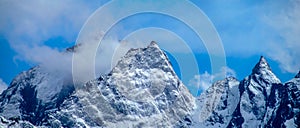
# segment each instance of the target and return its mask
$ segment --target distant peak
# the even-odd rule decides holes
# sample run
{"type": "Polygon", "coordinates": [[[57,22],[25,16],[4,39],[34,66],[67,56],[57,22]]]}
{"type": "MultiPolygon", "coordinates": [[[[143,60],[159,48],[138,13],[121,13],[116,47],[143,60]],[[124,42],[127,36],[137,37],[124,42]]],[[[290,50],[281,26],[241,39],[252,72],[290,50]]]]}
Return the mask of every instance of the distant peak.
{"type": "Polygon", "coordinates": [[[140,69],[154,69],[152,68],[162,69],[165,71],[171,72],[175,74],[169,61],[167,57],[164,53],[159,47],[156,43],[156,42],[153,41],[145,48],[130,49],[120,61],[119,59],[119,61],[113,70],[114,72],[114,70],[119,68],[123,70],[126,66],[124,68],[124,65],[129,65],[126,67],[134,68],[133,67],[140,69]],[[130,60],[132,61],[127,61],[130,60]]]}
{"type": "Polygon", "coordinates": [[[262,63],[267,63],[266,59],[262,56],[261,55],[259,62],[262,63]]]}
{"type": "Polygon", "coordinates": [[[158,44],[154,41],[151,41],[150,45],[156,45],[158,44]]]}
{"type": "Polygon", "coordinates": [[[158,47],[157,43],[155,41],[151,41],[151,43],[147,46],[150,47],[158,47]]]}
{"type": "Polygon", "coordinates": [[[254,73],[259,74],[261,70],[270,70],[271,72],[271,69],[268,63],[264,57],[262,56],[261,56],[259,61],[255,66],[252,71],[252,73],[254,73]]]}
{"type": "Polygon", "coordinates": [[[295,77],[296,78],[300,78],[300,69],[298,73],[295,77]]]}

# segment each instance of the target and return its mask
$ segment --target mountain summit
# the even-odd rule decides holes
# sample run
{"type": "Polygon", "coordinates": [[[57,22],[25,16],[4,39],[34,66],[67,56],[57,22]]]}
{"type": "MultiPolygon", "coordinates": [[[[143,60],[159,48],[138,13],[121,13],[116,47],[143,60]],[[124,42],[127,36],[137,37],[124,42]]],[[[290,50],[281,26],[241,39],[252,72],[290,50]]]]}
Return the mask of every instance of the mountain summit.
{"type": "MultiPolygon", "coordinates": [[[[41,67],[37,66],[27,71],[20,73],[11,83],[9,88],[4,91],[0,96],[0,127],[109,127],[209,127],[278,127],[282,128],[289,127],[300,127],[300,71],[295,77],[286,83],[282,83],[272,71],[268,63],[264,57],[261,57],[259,61],[254,67],[251,74],[240,81],[233,77],[229,77],[216,82],[196,99],[191,95],[189,91],[178,78],[171,65],[167,56],[153,40],[146,48],[131,49],[121,58],[113,69],[107,74],[100,76],[96,79],[84,83],[80,88],[76,88],[71,84],[65,81],[59,76],[44,71],[41,67]]],[[[74,52],[76,47],[69,49],[69,52],[74,52]]]]}
{"type": "Polygon", "coordinates": [[[252,74],[249,76],[253,79],[264,79],[266,82],[271,83],[281,83],[281,82],[272,71],[268,63],[264,57],[262,55],[259,61],[252,70],[252,74]]]}
{"type": "MultiPolygon", "coordinates": [[[[214,85],[207,90],[222,90],[217,93],[218,97],[210,97],[212,93],[206,92],[200,95],[197,101],[198,106],[204,106],[208,104],[202,101],[211,101],[211,104],[215,107],[210,107],[210,110],[205,115],[201,115],[201,117],[206,117],[198,122],[195,126],[206,127],[282,127],[299,127],[300,125],[299,119],[300,119],[299,109],[300,105],[300,80],[296,77],[290,81],[284,84],[280,82],[280,81],[272,71],[269,65],[264,57],[261,57],[259,61],[253,69],[251,74],[238,83],[233,86],[224,90],[222,86],[216,87],[214,85]],[[230,93],[234,98],[228,96],[230,93]]],[[[234,82],[234,79],[226,79],[215,83],[223,83],[234,82]]]]}
{"type": "MultiPolygon", "coordinates": [[[[33,69],[20,75],[13,83],[20,83],[18,84],[12,84],[10,88],[1,95],[0,105],[1,109],[0,114],[1,120],[0,125],[7,126],[11,125],[15,127],[33,126],[60,127],[187,127],[192,125],[191,113],[195,106],[195,100],[188,90],[178,78],[175,73],[165,53],[164,53],[153,40],[147,48],[130,49],[121,59],[109,74],[101,76],[97,79],[86,82],[82,88],[77,88],[66,95],[59,93],[45,93],[41,100],[38,95],[39,94],[46,91],[40,87],[45,87],[49,76],[46,74],[35,73],[33,69]],[[49,100],[52,96],[59,97],[59,102],[56,100],[49,100]]],[[[66,87],[61,85],[61,88],[66,87]]]]}
{"type": "Polygon", "coordinates": [[[72,95],[73,99],[69,99],[61,106],[62,110],[53,114],[53,121],[59,120],[59,126],[83,127],[93,127],[97,126],[106,127],[122,127],[125,125],[129,127],[171,127],[178,126],[178,127],[191,125],[192,121],[190,115],[195,105],[194,99],[187,89],[178,78],[175,73],[165,54],[158,46],[155,42],[151,42],[151,44],[146,48],[131,49],[126,53],[108,75],[102,76],[85,84],[83,89],[78,90],[72,95]],[[71,124],[61,119],[67,117],[71,124]]]}
{"type": "Polygon", "coordinates": [[[262,55],[259,61],[255,66],[252,71],[252,74],[260,74],[264,71],[271,71],[271,69],[268,63],[264,57],[262,55]]]}

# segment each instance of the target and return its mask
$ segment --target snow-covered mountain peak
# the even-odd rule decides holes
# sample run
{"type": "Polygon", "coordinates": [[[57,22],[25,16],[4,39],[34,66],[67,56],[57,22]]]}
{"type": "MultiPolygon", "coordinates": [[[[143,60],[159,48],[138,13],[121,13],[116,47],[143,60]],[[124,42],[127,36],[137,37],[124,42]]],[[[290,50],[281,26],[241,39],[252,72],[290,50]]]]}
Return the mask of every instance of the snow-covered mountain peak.
{"type": "MultiPolygon", "coordinates": [[[[145,48],[131,49],[126,54],[118,63],[113,69],[110,74],[108,81],[115,85],[124,95],[132,100],[138,101],[145,100],[149,100],[154,98],[160,95],[164,92],[166,88],[175,89],[178,95],[188,95],[189,99],[193,99],[189,93],[187,89],[182,83],[177,76],[164,52],[162,51],[154,41],[152,41],[149,46],[145,48]],[[141,99],[142,96],[146,99],[141,99]]],[[[189,105],[189,106],[195,104],[192,100],[189,105]]]]}
{"type": "Polygon", "coordinates": [[[156,69],[160,69],[165,72],[167,72],[171,75],[177,78],[177,76],[174,71],[169,61],[167,56],[165,54],[153,40],[146,48],[143,48],[131,49],[127,52],[125,56],[121,58],[121,59],[116,66],[112,69],[111,74],[116,73],[123,72],[121,73],[126,73],[126,71],[130,72],[142,70],[156,69]]]}
{"type": "Polygon", "coordinates": [[[295,78],[284,84],[275,76],[265,58],[261,57],[259,61],[255,66],[252,73],[240,82],[237,81],[232,78],[227,78],[224,80],[216,82],[209,88],[201,94],[197,101],[198,108],[197,111],[199,123],[194,126],[196,127],[251,127],[299,127],[300,121],[299,123],[300,113],[299,109],[300,103],[300,79],[298,78],[300,73],[297,74],[295,78]],[[230,87],[230,83],[232,83],[233,87],[230,87]]]}
{"type": "Polygon", "coordinates": [[[157,43],[158,42],[152,41],[151,42],[148,46],[148,47],[152,47],[159,48],[159,47],[157,43]]]}
{"type": "MultiPolygon", "coordinates": [[[[196,106],[195,99],[179,79],[173,69],[165,53],[161,50],[156,42],[152,41],[147,47],[143,48],[131,49],[121,59],[109,74],[100,76],[99,78],[83,84],[82,88],[78,88],[74,91],[74,86],[68,84],[58,76],[45,72],[38,66],[22,73],[15,78],[11,83],[10,87],[0,95],[0,127],[109,127],[204,127],[208,128],[213,127],[299,127],[300,108],[300,72],[292,79],[283,85],[272,71],[266,59],[262,56],[253,69],[251,74],[241,81],[233,77],[229,77],[216,82],[198,97],[196,106]]],[[[76,52],[77,46],[67,49],[67,52],[76,52]]]]}
{"type": "Polygon", "coordinates": [[[262,55],[259,61],[255,66],[252,71],[253,74],[261,74],[262,72],[268,70],[266,71],[271,71],[271,69],[268,63],[264,57],[262,55]]]}
{"type": "Polygon", "coordinates": [[[46,115],[58,107],[68,95],[73,92],[74,88],[72,85],[67,84],[59,77],[49,73],[43,71],[41,67],[37,66],[27,71],[22,72],[17,76],[14,79],[11,83],[9,88],[3,92],[0,96],[0,115],[8,119],[25,120],[30,122],[35,125],[43,123],[46,118],[45,114],[46,115]]]}
{"type": "Polygon", "coordinates": [[[262,55],[259,61],[252,70],[251,78],[256,79],[264,79],[266,82],[271,83],[281,83],[281,82],[277,77],[272,71],[268,63],[264,57],[262,55]]]}
{"type": "Polygon", "coordinates": [[[235,125],[243,127],[260,127],[268,123],[264,122],[263,123],[265,124],[262,124],[262,119],[266,117],[272,116],[272,108],[268,108],[269,103],[273,105],[278,102],[276,101],[278,100],[273,100],[272,97],[276,99],[274,95],[279,95],[277,94],[273,94],[275,89],[283,87],[282,83],[281,82],[272,71],[268,63],[264,57],[261,57],[259,61],[255,66],[252,71],[252,73],[243,80],[242,80],[240,86],[239,84],[240,98],[240,103],[237,105],[239,106],[234,115],[238,118],[233,118],[231,121],[231,126],[235,126],[235,125]],[[272,103],[267,101],[268,99],[272,99],[272,103]],[[243,120],[243,122],[239,121],[243,120]]]}
{"type": "Polygon", "coordinates": [[[239,99],[238,100],[239,95],[238,86],[239,86],[239,82],[236,78],[232,77],[229,77],[222,80],[216,82],[209,88],[204,92],[197,98],[197,108],[195,112],[194,119],[198,123],[193,127],[225,127],[227,126],[229,121],[230,121],[230,115],[234,112],[234,108],[237,106],[239,99]]]}
{"type": "Polygon", "coordinates": [[[149,46],[145,48],[131,49],[126,53],[112,70],[110,73],[99,78],[86,83],[82,88],[78,90],[71,96],[75,98],[65,101],[62,110],[54,114],[54,120],[58,119],[59,120],[66,115],[73,115],[72,117],[68,117],[68,119],[77,123],[67,124],[61,120],[60,124],[63,126],[70,126],[74,127],[81,126],[92,127],[96,126],[107,127],[169,127],[180,126],[185,127],[192,124],[192,120],[190,118],[191,111],[195,108],[195,100],[188,90],[178,78],[175,73],[166,55],[158,46],[154,41],[149,46]],[[78,98],[79,102],[75,103],[78,98]]]}

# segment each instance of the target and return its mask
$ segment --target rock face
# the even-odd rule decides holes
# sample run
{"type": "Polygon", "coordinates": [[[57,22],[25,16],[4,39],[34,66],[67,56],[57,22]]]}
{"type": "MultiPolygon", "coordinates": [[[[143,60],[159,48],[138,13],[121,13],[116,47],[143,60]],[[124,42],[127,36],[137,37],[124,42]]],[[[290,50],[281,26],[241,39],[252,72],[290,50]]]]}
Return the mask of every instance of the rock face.
{"type": "Polygon", "coordinates": [[[215,83],[209,88],[204,92],[203,92],[197,100],[198,109],[195,109],[198,111],[194,113],[194,118],[198,123],[194,126],[201,127],[208,127],[206,126],[215,127],[226,127],[230,121],[233,113],[239,101],[240,100],[236,97],[240,97],[238,86],[239,85],[239,81],[232,77],[230,77],[223,80],[219,81],[215,83]]]}
{"type": "Polygon", "coordinates": [[[299,127],[299,109],[300,95],[299,90],[300,80],[297,74],[295,78],[284,84],[282,84],[278,78],[273,74],[266,60],[262,56],[253,69],[251,74],[244,79],[239,84],[236,81],[235,88],[228,88],[226,82],[231,81],[235,81],[237,80],[227,78],[224,80],[217,82],[198,98],[197,106],[205,106],[200,109],[205,110],[206,108],[205,114],[200,112],[199,117],[202,117],[196,126],[217,127],[299,127]],[[228,96],[228,92],[232,92],[232,97],[228,96]],[[225,105],[229,100],[232,104],[225,105]]]}
{"type": "Polygon", "coordinates": [[[16,121],[21,120],[25,120],[31,122],[32,124],[39,125],[43,124],[47,118],[48,114],[57,109],[67,96],[73,92],[74,88],[73,86],[66,84],[59,78],[50,75],[46,73],[39,67],[35,67],[18,75],[11,83],[9,88],[3,92],[0,96],[0,116],[16,121]]]}
{"type": "MultiPolygon", "coordinates": [[[[75,87],[71,84],[65,81],[60,76],[45,72],[42,68],[38,66],[31,69],[20,74],[11,82],[10,87],[3,92],[0,96],[0,127],[52,127],[56,128],[61,127],[198,127],[278,127],[285,128],[300,127],[300,72],[292,79],[285,83],[281,83],[279,79],[273,73],[265,58],[261,57],[259,61],[253,69],[251,74],[241,81],[231,77],[216,82],[208,89],[195,99],[189,92],[176,75],[165,53],[159,48],[154,41],[147,48],[131,49],[117,64],[109,74],[101,76],[95,80],[91,80],[80,87],[75,87]]],[[[76,52],[76,46],[67,50],[67,52],[76,52]]]]}
{"type": "MultiPolygon", "coordinates": [[[[286,114],[290,115],[286,117],[285,125],[288,127],[297,126],[295,127],[300,127],[300,71],[294,78],[286,83],[285,84],[285,88],[287,92],[287,94],[286,98],[287,98],[286,102],[285,102],[289,109],[284,113],[281,114],[286,114]]],[[[279,118],[281,117],[276,117],[279,118]]],[[[278,116],[280,116],[279,114],[278,116]]]]}
{"type": "MultiPolygon", "coordinates": [[[[108,75],[101,76],[97,79],[89,81],[83,86],[72,90],[67,88],[66,95],[59,93],[49,93],[54,90],[47,92],[42,96],[38,95],[48,89],[46,88],[48,78],[47,74],[39,74],[38,67],[30,70],[22,74],[12,82],[11,86],[1,96],[1,108],[0,115],[15,122],[22,121],[27,121],[36,126],[57,127],[186,127],[192,124],[191,112],[195,106],[195,100],[188,90],[177,77],[165,53],[159,48],[155,42],[152,42],[147,48],[131,49],[118,63],[108,75]],[[71,96],[68,92],[72,92],[71,96]]],[[[7,121],[1,125],[10,125],[12,122],[7,121]]],[[[64,88],[54,92],[60,92],[67,87],[63,86],[58,86],[64,88]]]]}
{"type": "Polygon", "coordinates": [[[190,125],[191,123],[190,113],[195,105],[194,99],[185,86],[180,82],[172,68],[166,56],[153,41],[147,48],[135,49],[131,49],[118,63],[108,75],[99,77],[99,79],[90,81],[72,95],[73,98],[66,101],[62,107],[62,110],[52,115],[54,120],[59,123],[57,125],[74,127],[81,126],[93,126],[116,127],[121,127],[125,126],[132,127],[162,127],[185,126],[190,125]]]}

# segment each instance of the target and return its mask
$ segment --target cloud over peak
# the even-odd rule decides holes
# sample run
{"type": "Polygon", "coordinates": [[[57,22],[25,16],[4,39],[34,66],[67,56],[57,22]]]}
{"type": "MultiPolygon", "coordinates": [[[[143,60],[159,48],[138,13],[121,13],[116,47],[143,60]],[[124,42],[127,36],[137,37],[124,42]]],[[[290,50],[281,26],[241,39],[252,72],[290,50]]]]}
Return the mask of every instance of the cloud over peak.
{"type": "Polygon", "coordinates": [[[0,77],[0,95],[6,88],[7,90],[8,85],[4,82],[3,81],[0,77]]]}

